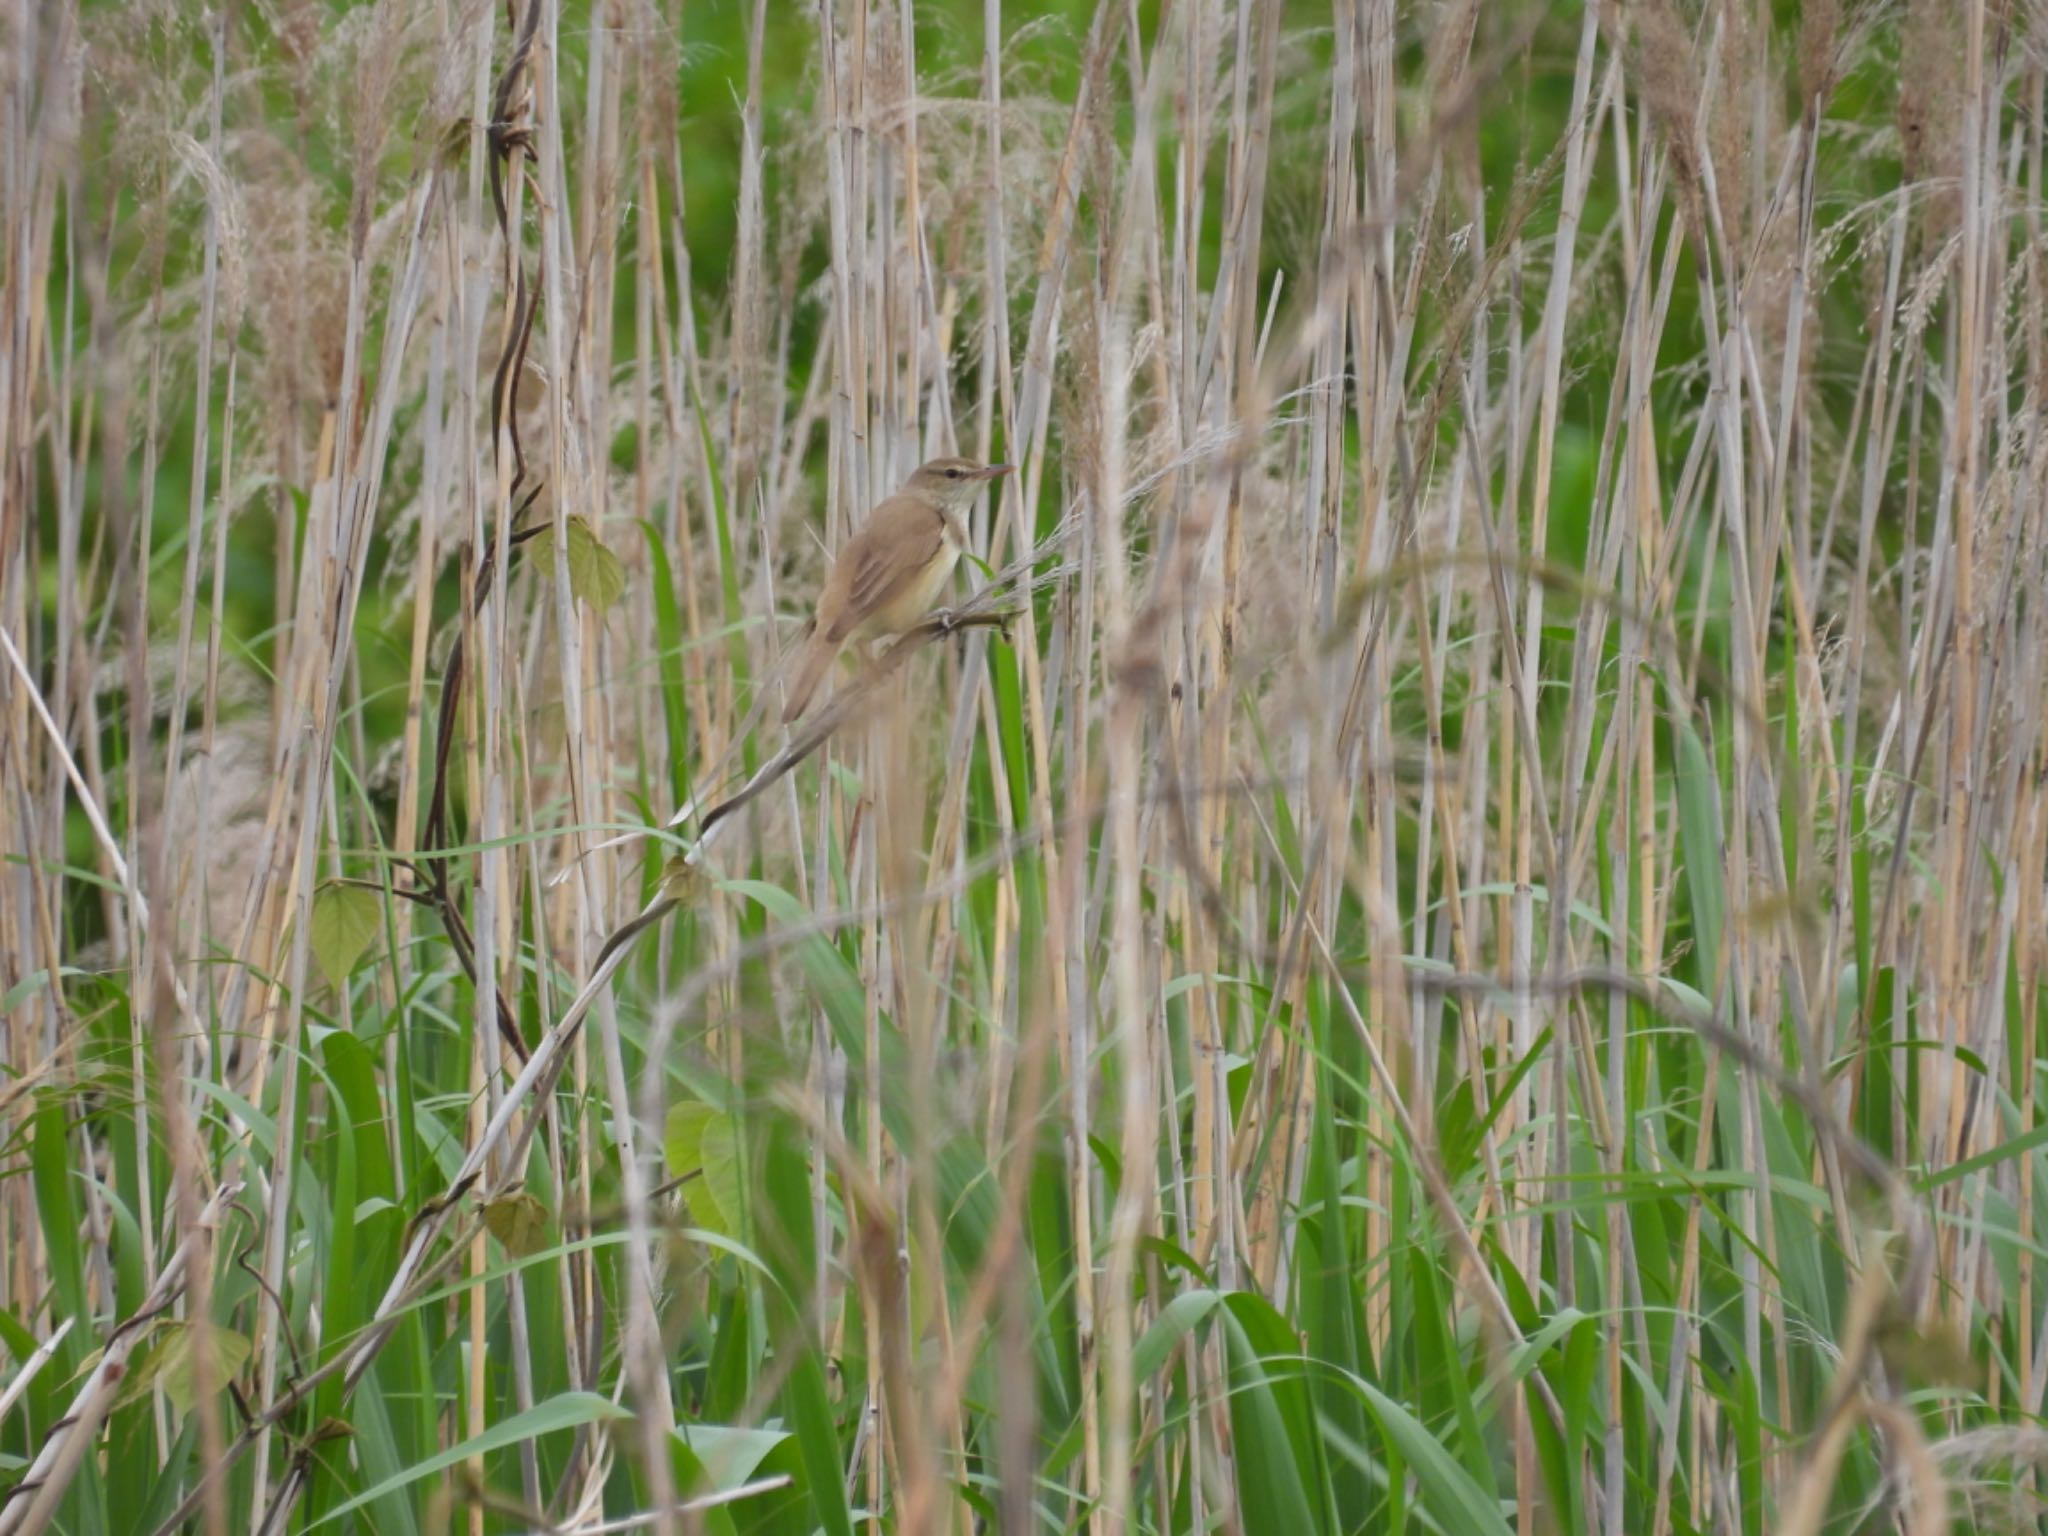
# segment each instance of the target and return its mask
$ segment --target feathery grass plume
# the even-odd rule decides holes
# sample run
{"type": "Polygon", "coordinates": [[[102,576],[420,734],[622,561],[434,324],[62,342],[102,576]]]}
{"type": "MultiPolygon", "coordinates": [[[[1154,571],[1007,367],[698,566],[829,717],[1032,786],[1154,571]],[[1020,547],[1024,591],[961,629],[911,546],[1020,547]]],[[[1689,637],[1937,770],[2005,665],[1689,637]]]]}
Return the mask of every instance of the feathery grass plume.
{"type": "Polygon", "coordinates": [[[1695,40],[1669,0],[1638,0],[1624,9],[1616,8],[1610,27],[1626,27],[1637,90],[1656,125],[1685,218],[1688,237],[1697,251],[1706,243],[1704,196],[1700,158],[1700,119],[1703,88],[1695,40]]]}
{"type": "Polygon", "coordinates": [[[1895,115],[1901,169],[1905,183],[1936,183],[1921,205],[1924,238],[1930,245],[1940,241],[1954,226],[1958,212],[1954,181],[1960,173],[1961,121],[1965,39],[1953,9],[1932,0],[1907,0],[1900,15],[1897,41],[1900,63],[1895,115]]]}

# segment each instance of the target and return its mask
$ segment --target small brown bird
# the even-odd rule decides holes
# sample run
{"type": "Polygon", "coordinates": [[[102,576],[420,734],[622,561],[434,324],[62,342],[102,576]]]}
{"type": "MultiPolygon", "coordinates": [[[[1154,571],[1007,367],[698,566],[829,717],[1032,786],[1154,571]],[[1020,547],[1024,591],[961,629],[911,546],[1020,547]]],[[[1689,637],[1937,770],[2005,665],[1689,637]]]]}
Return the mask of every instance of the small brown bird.
{"type": "Polygon", "coordinates": [[[784,725],[799,717],[845,644],[905,632],[930,614],[968,540],[961,517],[983,484],[1010,473],[1014,465],[983,466],[965,458],[945,457],[925,463],[909,477],[902,489],[879,504],[837,555],[818,601],[816,615],[798,653],[782,717],[784,725]]]}

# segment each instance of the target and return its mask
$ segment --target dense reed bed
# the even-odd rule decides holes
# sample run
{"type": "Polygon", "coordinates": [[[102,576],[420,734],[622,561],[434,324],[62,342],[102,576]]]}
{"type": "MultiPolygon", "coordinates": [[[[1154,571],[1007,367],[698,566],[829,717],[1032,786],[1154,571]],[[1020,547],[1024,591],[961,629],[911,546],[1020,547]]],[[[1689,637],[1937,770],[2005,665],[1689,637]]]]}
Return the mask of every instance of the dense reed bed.
{"type": "Polygon", "coordinates": [[[2040,1529],[2044,1375],[2041,1048],[2048,792],[2040,599],[2048,550],[2048,250],[2041,233],[2047,11],[2011,0],[1882,3],[844,0],[249,0],[8,0],[0,45],[0,1532],[1289,1532],[1912,1533],[2040,1529]],[[785,732],[777,690],[831,548],[921,460],[944,452],[1021,465],[977,506],[949,621],[918,630],[785,732]]]}

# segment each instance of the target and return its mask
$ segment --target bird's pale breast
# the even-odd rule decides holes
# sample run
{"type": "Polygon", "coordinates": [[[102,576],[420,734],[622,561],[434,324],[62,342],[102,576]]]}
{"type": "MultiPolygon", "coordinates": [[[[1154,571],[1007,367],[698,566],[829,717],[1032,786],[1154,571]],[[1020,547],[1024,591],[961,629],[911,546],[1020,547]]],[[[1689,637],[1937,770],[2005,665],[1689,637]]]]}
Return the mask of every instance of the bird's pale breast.
{"type": "Polygon", "coordinates": [[[958,560],[959,550],[950,537],[942,540],[938,551],[924,570],[907,582],[892,599],[878,607],[856,631],[855,638],[868,639],[899,633],[910,628],[929,615],[951,577],[958,560]]]}

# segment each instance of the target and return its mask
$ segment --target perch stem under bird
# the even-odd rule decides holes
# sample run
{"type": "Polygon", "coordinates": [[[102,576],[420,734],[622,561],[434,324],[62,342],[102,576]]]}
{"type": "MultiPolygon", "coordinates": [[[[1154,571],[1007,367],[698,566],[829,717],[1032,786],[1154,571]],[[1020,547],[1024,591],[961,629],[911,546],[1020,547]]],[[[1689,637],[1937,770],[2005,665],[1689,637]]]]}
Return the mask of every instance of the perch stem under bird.
{"type": "Polygon", "coordinates": [[[985,484],[1012,472],[1010,464],[984,465],[959,457],[942,457],[920,466],[898,491],[879,504],[836,556],[820,595],[814,617],[796,653],[782,717],[785,725],[800,717],[845,645],[901,634],[929,616],[968,542],[962,516],[985,484]]]}
{"type": "MultiPolygon", "coordinates": [[[[657,830],[672,832],[697,816],[699,834],[694,842],[685,842],[684,865],[698,865],[724,821],[801,763],[857,711],[862,702],[918,650],[946,635],[975,629],[1004,631],[1025,611],[1024,604],[1005,600],[1014,595],[1005,582],[986,588],[959,609],[937,610],[903,632],[851,686],[837,694],[792,734],[784,748],[759,767],[740,787],[705,807],[704,797],[694,796],[657,830]]],[[[594,844],[549,877],[550,890],[562,884],[588,855],[647,836],[656,829],[639,828],[594,844]]]]}

